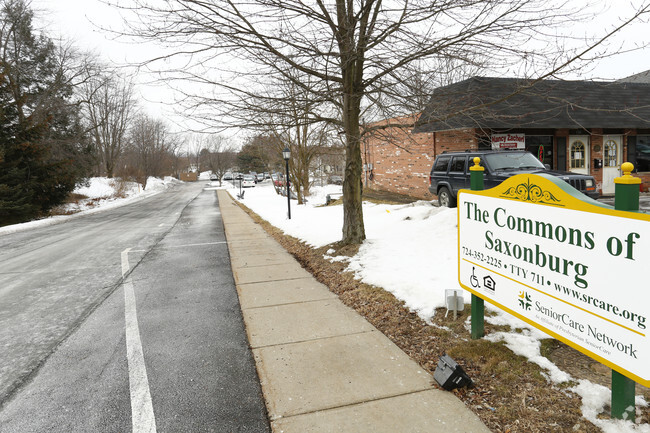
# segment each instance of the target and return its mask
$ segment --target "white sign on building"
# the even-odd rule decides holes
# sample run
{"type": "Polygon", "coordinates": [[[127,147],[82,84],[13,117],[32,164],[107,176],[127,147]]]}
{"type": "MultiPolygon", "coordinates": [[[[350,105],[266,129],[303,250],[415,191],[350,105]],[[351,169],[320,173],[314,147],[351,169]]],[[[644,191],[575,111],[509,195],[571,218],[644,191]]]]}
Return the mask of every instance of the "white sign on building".
{"type": "Polygon", "coordinates": [[[525,134],[493,134],[491,137],[491,143],[492,149],[496,150],[505,149],[525,149],[525,134]]]}
{"type": "Polygon", "coordinates": [[[650,215],[616,210],[584,201],[554,176],[522,175],[512,177],[493,189],[482,191],[460,191],[458,201],[459,284],[469,291],[645,386],[650,386],[650,345],[647,318],[650,314],[650,292],[647,280],[647,267],[650,262],[650,215]]]}

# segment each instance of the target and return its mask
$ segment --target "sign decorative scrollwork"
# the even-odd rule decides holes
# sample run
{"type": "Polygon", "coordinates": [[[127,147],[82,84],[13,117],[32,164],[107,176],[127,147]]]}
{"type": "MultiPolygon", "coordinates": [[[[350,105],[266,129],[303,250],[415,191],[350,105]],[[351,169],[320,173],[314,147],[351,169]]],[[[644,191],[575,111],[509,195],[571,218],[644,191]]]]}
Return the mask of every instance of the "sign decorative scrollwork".
{"type": "Polygon", "coordinates": [[[501,197],[514,199],[533,203],[544,204],[548,204],[558,206],[563,206],[558,198],[555,197],[551,192],[543,190],[539,185],[531,184],[529,178],[526,183],[522,183],[514,187],[508,188],[501,196],[501,197]]]}

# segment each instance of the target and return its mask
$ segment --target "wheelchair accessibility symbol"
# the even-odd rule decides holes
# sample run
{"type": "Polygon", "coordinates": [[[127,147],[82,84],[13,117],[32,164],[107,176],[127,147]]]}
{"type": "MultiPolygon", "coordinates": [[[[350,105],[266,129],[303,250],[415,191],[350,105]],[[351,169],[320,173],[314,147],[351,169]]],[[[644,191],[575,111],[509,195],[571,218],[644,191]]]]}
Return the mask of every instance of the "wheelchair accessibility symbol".
{"type": "MultiPolygon", "coordinates": [[[[494,292],[496,288],[496,283],[494,279],[489,275],[483,277],[483,287],[488,290],[494,292]]],[[[481,285],[479,279],[475,274],[475,267],[472,267],[472,274],[470,277],[470,283],[473,288],[481,288],[481,285]]]]}
{"type": "Polygon", "coordinates": [[[480,288],[479,280],[478,279],[475,275],[475,267],[472,267],[472,274],[470,278],[470,282],[473,288],[480,288]]]}

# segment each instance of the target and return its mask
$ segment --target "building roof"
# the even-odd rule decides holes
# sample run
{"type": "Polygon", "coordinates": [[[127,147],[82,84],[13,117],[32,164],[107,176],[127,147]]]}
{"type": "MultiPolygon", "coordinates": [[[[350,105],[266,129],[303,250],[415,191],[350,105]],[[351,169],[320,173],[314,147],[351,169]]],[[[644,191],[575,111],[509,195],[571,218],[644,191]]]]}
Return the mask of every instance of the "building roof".
{"type": "Polygon", "coordinates": [[[650,70],[642,72],[621,79],[616,81],[618,82],[641,83],[650,83],[650,70]]]}
{"type": "Polygon", "coordinates": [[[627,128],[633,129],[650,128],[650,83],[543,80],[537,82],[529,80],[506,78],[473,77],[435,90],[428,105],[417,122],[413,132],[428,132],[466,128],[479,128],[495,130],[504,130],[530,128],[538,129],[627,128]]]}

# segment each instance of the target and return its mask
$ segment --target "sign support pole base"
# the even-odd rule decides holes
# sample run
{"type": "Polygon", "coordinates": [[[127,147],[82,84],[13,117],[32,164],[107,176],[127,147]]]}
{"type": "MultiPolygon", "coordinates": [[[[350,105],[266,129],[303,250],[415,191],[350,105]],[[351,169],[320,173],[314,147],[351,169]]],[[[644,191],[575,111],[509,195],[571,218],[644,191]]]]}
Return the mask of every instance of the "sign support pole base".
{"type": "Polygon", "coordinates": [[[634,422],[635,418],[635,382],[632,380],[612,369],[611,417],[615,419],[621,419],[634,422]]]}
{"type": "Polygon", "coordinates": [[[471,299],[471,339],[479,339],[483,337],[485,333],[484,330],[484,300],[477,296],[472,294],[471,299]]]}

